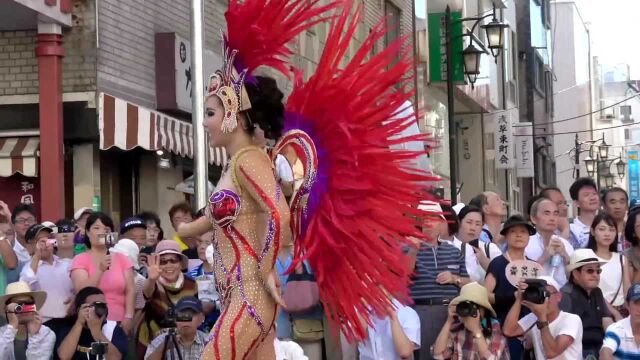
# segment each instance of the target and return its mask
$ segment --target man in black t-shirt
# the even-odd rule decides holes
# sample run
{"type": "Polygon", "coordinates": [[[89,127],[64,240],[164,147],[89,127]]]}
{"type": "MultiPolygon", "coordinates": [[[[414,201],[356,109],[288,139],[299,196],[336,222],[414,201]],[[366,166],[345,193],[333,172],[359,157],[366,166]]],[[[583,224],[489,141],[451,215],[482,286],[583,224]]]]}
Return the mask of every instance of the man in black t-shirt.
{"type": "Polygon", "coordinates": [[[69,358],[74,360],[103,359],[92,351],[92,346],[96,348],[95,343],[103,343],[107,351],[105,359],[122,359],[128,350],[128,342],[126,334],[116,322],[106,320],[107,314],[106,300],[102,291],[94,287],[86,287],[79,291],[74,302],[76,314],[67,318],[50,320],[47,324],[56,334],[56,341],[54,359],[69,358]]]}
{"type": "Polygon", "coordinates": [[[575,314],[581,317],[583,326],[583,356],[593,355],[597,357],[601,348],[606,328],[614,323],[599,285],[601,270],[600,266],[606,263],[598,258],[592,249],[576,249],[570,258],[570,263],[565,267],[570,275],[569,282],[561,288],[562,298],[559,308],[563,311],[575,314]]]}

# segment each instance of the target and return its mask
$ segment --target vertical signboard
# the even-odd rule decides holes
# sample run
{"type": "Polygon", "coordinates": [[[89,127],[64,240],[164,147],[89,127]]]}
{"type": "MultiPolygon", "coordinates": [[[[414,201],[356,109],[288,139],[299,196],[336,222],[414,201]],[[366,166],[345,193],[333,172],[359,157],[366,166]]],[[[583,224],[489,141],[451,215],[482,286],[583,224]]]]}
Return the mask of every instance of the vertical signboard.
{"type": "Polygon", "coordinates": [[[499,113],[496,124],[495,135],[496,169],[510,169],[514,167],[513,131],[510,114],[506,112],[504,112],[500,114],[499,113]]]}
{"type": "MultiPolygon", "coordinates": [[[[446,82],[447,77],[446,64],[446,36],[445,13],[429,13],[428,18],[429,64],[429,74],[431,83],[446,82]]],[[[452,22],[451,27],[452,58],[453,71],[452,78],[454,82],[464,82],[464,73],[462,52],[463,50],[463,29],[460,12],[452,12],[451,15],[452,22]]]]}
{"type": "Polygon", "coordinates": [[[640,173],[638,157],[638,151],[636,150],[630,151],[629,150],[627,154],[628,158],[628,167],[629,193],[630,201],[633,203],[637,203],[640,198],[640,173]]]}
{"type": "Polygon", "coordinates": [[[529,178],[534,177],[534,167],[533,134],[532,122],[521,122],[514,126],[515,138],[516,164],[516,176],[519,178],[529,178]]]}

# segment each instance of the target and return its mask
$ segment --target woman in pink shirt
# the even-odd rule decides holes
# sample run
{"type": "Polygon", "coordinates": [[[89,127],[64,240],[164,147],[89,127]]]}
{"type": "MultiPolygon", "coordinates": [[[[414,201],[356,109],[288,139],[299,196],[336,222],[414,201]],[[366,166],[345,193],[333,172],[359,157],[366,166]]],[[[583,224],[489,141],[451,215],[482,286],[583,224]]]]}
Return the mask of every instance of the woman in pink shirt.
{"type": "Polygon", "coordinates": [[[106,244],[106,235],[112,232],[114,227],[113,221],[104,213],[93,213],[86,221],[85,243],[89,251],[78,255],[73,260],[71,270],[71,276],[76,292],[88,286],[94,286],[100,288],[104,293],[107,301],[108,311],[107,320],[118,321],[125,332],[129,334],[132,327],[132,322],[135,310],[135,287],[132,269],[133,265],[125,255],[117,253],[110,254],[108,248],[116,244],[106,244]]]}

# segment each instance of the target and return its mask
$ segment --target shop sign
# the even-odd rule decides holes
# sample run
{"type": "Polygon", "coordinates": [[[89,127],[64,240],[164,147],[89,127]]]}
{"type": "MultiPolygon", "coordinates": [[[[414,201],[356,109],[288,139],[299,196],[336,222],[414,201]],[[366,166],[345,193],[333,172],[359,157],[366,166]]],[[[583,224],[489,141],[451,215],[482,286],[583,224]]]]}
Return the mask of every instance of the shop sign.
{"type": "Polygon", "coordinates": [[[629,192],[630,201],[633,203],[637,203],[640,199],[640,174],[639,161],[638,157],[639,155],[637,149],[632,151],[628,151],[627,155],[628,157],[628,168],[629,192]]]}
{"type": "Polygon", "coordinates": [[[21,174],[17,173],[8,177],[0,177],[0,200],[4,201],[8,206],[10,210],[22,203],[33,206],[37,214],[40,214],[40,189],[39,178],[35,177],[27,177],[21,174]]]}
{"type": "MultiPolygon", "coordinates": [[[[446,39],[445,13],[429,13],[428,18],[429,66],[429,78],[431,83],[446,82],[447,76],[446,39]]],[[[464,73],[462,52],[463,50],[463,28],[461,20],[461,12],[451,12],[451,33],[453,74],[452,78],[454,82],[464,83],[464,73]]]]}
{"type": "Polygon", "coordinates": [[[522,122],[514,126],[515,132],[516,169],[516,175],[520,178],[529,178],[534,177],[534,168],[533,133],[533,127],[531,122],[522,122]]]}
{"type": "Polygon", "coordinates": [[[496,165],[496,169],[510,169],[514,167],[514,160],[513,137],[511,118],[508,113],[502,113],[497,118],[495,134],[495,146],[496,156],[495,161],[496,165]]]}

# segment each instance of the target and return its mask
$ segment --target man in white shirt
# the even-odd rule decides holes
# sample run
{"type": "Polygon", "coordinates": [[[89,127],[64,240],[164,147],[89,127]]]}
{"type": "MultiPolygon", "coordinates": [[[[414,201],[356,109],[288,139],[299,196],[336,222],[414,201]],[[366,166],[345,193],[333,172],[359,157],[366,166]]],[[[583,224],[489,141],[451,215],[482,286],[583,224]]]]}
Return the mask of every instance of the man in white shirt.
{"type": "Polygon", "coordinates": [[[635,341],[636,337],[640,336],[640,284],[634,284],[629,289],[627,295],[627,307],[629,310],[629,316],[611,325],[607,328],[600,353],[600,360],[627,359],[631,359],[640,358],[640,345],[635,341]]]}
{"type": "Polygon", "coordinates": [[[525,336],[525,343],[532,344],[537,359],[562,360],[569,360],[582,359],[582,323],[579,316],[561,311],[559,307],[562,296],[558,283],[550,276],[539,277],[546,282],[544,303],[538,304],[523,300],[523,292],[528,287],[524,281],[519,284],[519,290],[515,293],[516,300],[505,320],[503,331],[506,336],[513,337],[525,336]],[[533,312],[518,320],[518,319],[522,304],[533,312]]]}
{"type": "Polygon", "coordinates": [[[587,247],[592,222],[600,208],[600,199],[595,182],[590,178],[579,178],[570,186],[570,195],[575,204],[578,209],[579,213],[570,226],[570,236],[569,240],[574,249],[583,248],[587,247]]]}
{"type": "Polygon", "coordinates": [[[31,291],[27,283],[21,282],[15,282],[7,286],[6,295],[0,298],[0,313],[6,314],[8,325],[0,327],[0,360],[15,360],[17,354],[19,359],[38,360],[48,360],[52,357],[56,338],[54,332],[46,326],[42,325],[42,319],[38,311],[46,299],[47,293],[40,291],[31,291]]]}
{"type": "Polygon", "coordinates": [[[44,322],[54,318],[61,318],[67,316],[67,306],[74,296],[74,288],[70,277],[71,259],[62,259],[53,254],[55,245],[55,238],[51,235],[55,232],[53,228],[40,224],[36,224],[28,229],[25,237],[27,241],[34,244],[34,252],[31,261],[23,266],[20,276],[20,281],[26,282],[34,290],[41,290],[47,292],[49,299],[40,310],[44,322]]]}
{"type": "Polygon", "coordinates": [[[525,255],[529,258],[536,261],[542,265],[546,275],[552,276],[562,287],[568,281],[565,272],[565,266],[574,250],[567,240],[566,240],[554,234],[558,228],[559,212],[557,205],[552,201],[546,198],[540,198],[532,204],[530,213],[532,222],[535,224],[537,233],[530,237],[529,243],[525,250],[525,255]],[[554,260],[555,254],[561,257],[554,260]]]}
{"type": "Polygon", "coordinates": [[[394,308],[390,309],[387,316],[383,318],[372,317],[373,327],[369,326],[367,330],[367,335],[364,341],[358,344],[358,348],[360,355],[360,360],[390,360],[413,359],[413,352],[420,348],[421,337],[420,330],[420,320],[416,311],[409,307],[401,304],[394,299],[393,304],[394,308]]]}

